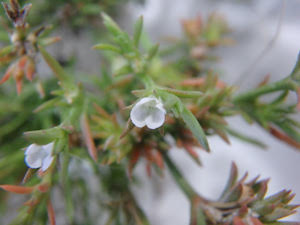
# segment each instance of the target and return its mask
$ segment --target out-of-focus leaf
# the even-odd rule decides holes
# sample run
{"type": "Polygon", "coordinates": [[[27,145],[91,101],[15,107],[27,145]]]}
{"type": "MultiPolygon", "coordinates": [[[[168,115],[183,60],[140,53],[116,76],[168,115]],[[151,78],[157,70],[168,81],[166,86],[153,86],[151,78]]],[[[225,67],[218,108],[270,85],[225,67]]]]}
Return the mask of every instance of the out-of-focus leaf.
{"type": "Polygon", "coordinates": [[[140,39],[142,33],[143,25],[143,17],[141,16],[137,21],[135,25],[134,30],[133,42],[136,47],[138,47],[140,39]]]}
{"type": "Polygon", "coordinates": [[[98,45],[94,45],[93,48],[93,49],[98,50],[110,51],[113,52],[121,54],[119,53],[121,53],[121,49],[113,45],[107,44],[96,44],[98,45]]]}
{"type": "Polygon", "coordinates": [[[64,70],[54,58],[41,46],[39,46],[39,49],[44,59],[48,65],[52,70],[53,72],[57,77],[60,81],[67,81],[69,78],[65,71],[64,70]]]}
{"type": "Polygon", "coordinates": [[[291,76],[294,80],[299,81],[300,81],[300,52],[299,52],[297,61],[295,66],[291,74],[291,76]]]}
{"type": "Polygon", "coordinates": [[[153,46],[149,49],[149,50],[147,58],[148,60],[152,60],[156,55],[158,53],[159,47],[161,45],[157,44],[153,46]]]}
{"type": "Polygon", "coordinates": [[[241,140],[257,146],[264,149],[267,148],[267,145],[266,145],[262,142],[246,135],[245,135],[240,132],[238,132],[230,128],[227,127],[225,128],[229,134],[241,140]]]}
{"type": "Polygon", "coordinates": [[[65,134],[65,131],[60,127],[53,127],[55,128],[46,129],[42,130],[30,131],[24,133],[25,138],[32,142],[40,145],[44,145],[49,143],[57,139],[63,138],[65,134]]]}

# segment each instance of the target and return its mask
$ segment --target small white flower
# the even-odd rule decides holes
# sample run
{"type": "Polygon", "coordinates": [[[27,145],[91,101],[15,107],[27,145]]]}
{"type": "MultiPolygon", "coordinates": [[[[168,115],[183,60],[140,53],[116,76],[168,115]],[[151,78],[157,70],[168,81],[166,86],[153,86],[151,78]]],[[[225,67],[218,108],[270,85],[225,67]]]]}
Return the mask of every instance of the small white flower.
{"type": "Polygon", "coordinates": [[[151,97],[147,97],[143,98],[135,104],[130,113],[130,117],[134,125],[140,128],[146,126],[151,129],[155,129],[163,125],[165,118],[166,111],[163,106],[163,104],[160,100],[153,96],[149,96],[151,97]]]}
{"type": "Polygon", "coordinates": [[[54,158],[52,155],[54,145],[54,141],[46,145],[41,145],[31,144],[30,147],[29,145],[25,151],[25,163],[26,163],[28,167],[35,169],[37,168],[41,168],[43,170],[41,171],[46,171],[48,169],[52,162],[54,158]]]}

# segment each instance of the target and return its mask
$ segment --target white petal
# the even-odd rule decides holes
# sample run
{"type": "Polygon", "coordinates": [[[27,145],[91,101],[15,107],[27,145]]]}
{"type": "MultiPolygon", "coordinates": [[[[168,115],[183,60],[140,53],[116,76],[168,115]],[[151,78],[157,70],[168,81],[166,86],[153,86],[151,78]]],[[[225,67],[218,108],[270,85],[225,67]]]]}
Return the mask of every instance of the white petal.
{"type": "Polygon", "coordinates": [[[152,96],[150,97],[145,97],[138,101],[135,105],[136,106],[152,103],[154,105],[158,103],[158,99],[152,96]]]}
{"type": "Polygon", "coordinates": [[[43,150],[45,151],[47,157],[48,156],[50,155],[51,156],[53,151],[54,143],[55,142],[52,142],[48,144],[43,146],[43,150]]]}
{"type": "Polygon", "coordinates": [[[165,120],[165,111],[164,109],[162,110],[158,108],[157,108],[153,110],[152,110],[148,117],[146,119],[146,123],[147,127],[151,129],[155,129],[163,125],[163,124],[165,120]]]}
{"type": "Polygon", "coordinates": [[[163,106],[162,102],[160,100],[159,103],[155,106],[166,114],[166,111],[164,107],[163,106]]]}
{"type": "Polygon", "coordinates": [[[36,145],[37,144],[32,144],[26,149],[25,154],[25,163],[26,163],[28,167],[33,168],[37,168],[41,167],[43,158],[42,146],[36,145]]]}
{"type": "Polygon", "coordinates": [[[40,150],[42,147],[42,146],[34,144],[30,144],[32,145],[29,145],[26,149],[24,154],[27,155],[28,155],[40,150]]]}
{"type": "Polygon", "coordinates": [[[42,168],[41,166],[42,171],[46,171],[50,166],[53,161],[54,157],[50,155],[47,156],[47,158],[46,156],[42,162],[42,168]]]}
{"type": "Polygon", "coordinates": [[[130,117],[134,125],[141,128],[142,126],[143,128],[146,124],[146,122],[145,121],[148,115],[147,108],[142,105],[140,105],[136,104],[133,108],[130,113],[130,117]]]}

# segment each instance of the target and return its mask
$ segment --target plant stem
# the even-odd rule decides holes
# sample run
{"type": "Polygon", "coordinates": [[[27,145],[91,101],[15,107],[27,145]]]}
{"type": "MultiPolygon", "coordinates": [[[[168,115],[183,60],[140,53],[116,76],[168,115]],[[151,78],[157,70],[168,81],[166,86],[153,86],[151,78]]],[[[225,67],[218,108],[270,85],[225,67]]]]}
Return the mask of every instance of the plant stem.
{"type": "Polygon", "coordinates": [[[182,190],[191,202],[194,198],[198,197],[198,195],[191,185],[188,183],[176,166],[166,153],[164,153],[163,156],[166,163],[173,177],[178,185],[182,190]]]}
{"type": "Polygon", "coordinates": [[[276,91],[285,90],[295,90],[295,84],[289,77],[282,80],[272,83],[271,83],[255,89],[239,95],[234,98],[232,102],[236,103],[248,100],[252,100],[264,94],[271,93],[276,91]]]}

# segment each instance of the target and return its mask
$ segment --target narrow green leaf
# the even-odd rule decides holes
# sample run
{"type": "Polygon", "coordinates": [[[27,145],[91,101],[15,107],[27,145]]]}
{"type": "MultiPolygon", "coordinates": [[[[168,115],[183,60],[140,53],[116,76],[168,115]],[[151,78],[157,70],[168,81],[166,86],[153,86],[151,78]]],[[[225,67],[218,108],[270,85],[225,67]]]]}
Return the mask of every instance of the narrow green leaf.
{"type": "Polygon", "coordinates": [[[35,109],[34,112],[35,113],[51,108],[54,108],[56,105],[60,100],[60,98],[54,98],[52,99],[47,101],[42,104],[35,109]]]}
{"type": "Polygon", "coordinates": [[[119,54],[121,53],[121,49],[113,45],[107,44],[98,44],[94,46],[93,45],[93,49],[97,50],[101,50],[114,52],[119,54]]]}
{"type": "Polygon", "coordinates": [[[25,138],[34,143],[42,145],[47,144],[57,139],[63,138],[65,134],[65,132],[62,128],[58,127],[55,127],[53,128],[41,130],[38,130],[26,132],[24,134],[25,138]]]}
{"type": "Polygon", "coordinates": [[[203,93],[198,91],[187,91],[175,89],[163,87],[162,87],[158,89],[163,90],[167,92],[175,95],[179,97],[186,98],[200,97],[203,96],[203,93]]]}
{"type": "Polygon", "coordinates": [[[147,60],[152,60],[156,55],[158,52],[159,48],[159,44],[155,44],[157,45],[152,46],[149,50],[147,58],[149,59],[147,60]]]}
{"type": "Polygon", "coordinates": [[[115,23],[111,17],[106,14],[107,13],[102,12],[101,14],[103,19],[103,22],[106,27],[114,36],[123,35],[124,32],[121,30],[119,26],[115,23]]]}
{"type": "Polygon", "coordinates": [[[46,62],[58,79],[58,80],[63,81],[67,81],[69,78],[67,74],[66,74],[64,70],[57,61],[57,60],[52,57],[43,47],[39,45],[39,49],[41,54],[46,62]]]}
{"type": "Polygon", "coordinates": [[[295,66],[291,74],[291,77],[295,80],[300,81],[300,52],[299,52],[297,61],[295,66]]]}
{"type": "Polygon", "coordinates": [[[201,126],[193,114],[181,103],[183,105],[183,109],[181,112],[181,116],[183,120],[187,126],[191,131],[205,150],[209,152],[210,151],[209,146],[207,141],[206,136],[201,126]]]}
{"type": "Polygon", "coordinates": [[[138,47],[140,40],[142,32],[143,26],[143,18],[141,15],[140,17],[137,21],[135,25],[134,32],[133,41],[135,46],[138,47]]]}
{"type": "Polygon", "coordinates": [[[268,147],[263,143],[251,137],[241,134],[241,133],[229,128],[225,128],[229,134],[241,140],[257,146],[264,149],[268,147]]]}

